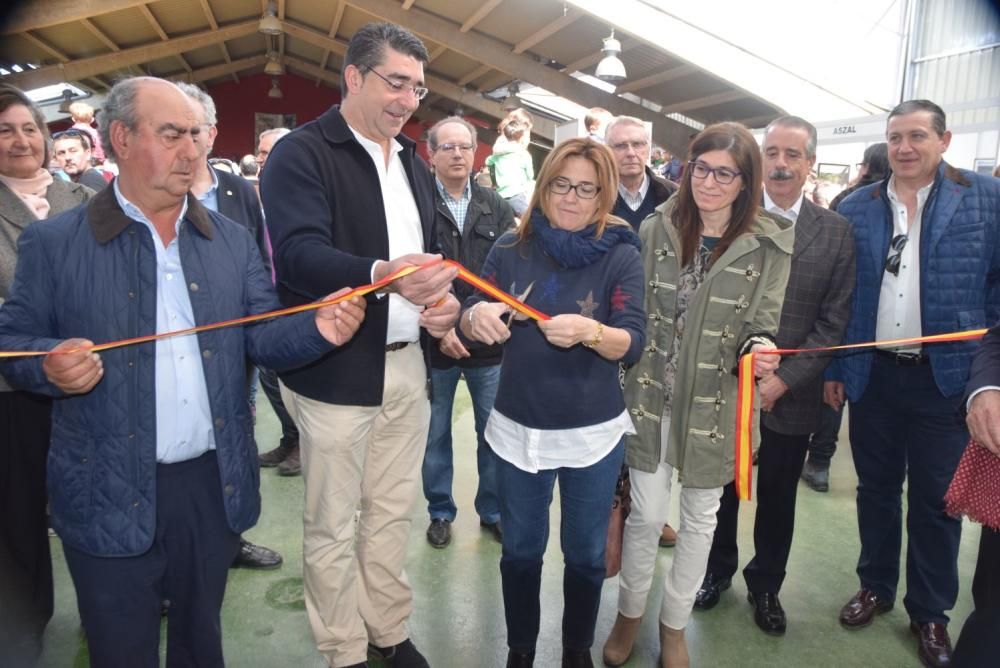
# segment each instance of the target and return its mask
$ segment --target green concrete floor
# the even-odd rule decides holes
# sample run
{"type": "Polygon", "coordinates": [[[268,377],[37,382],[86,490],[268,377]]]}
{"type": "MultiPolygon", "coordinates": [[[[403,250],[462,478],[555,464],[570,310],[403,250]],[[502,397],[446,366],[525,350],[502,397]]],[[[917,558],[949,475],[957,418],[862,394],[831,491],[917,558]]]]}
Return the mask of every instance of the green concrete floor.
{"type": "MultiPolygon", "coordinates": [[[[859,549],[854,499],[856,480],[846,441],[846,421],[840,449],[833,462],[831,492],[822,495],[800,485],[796,537],[781,598],[789,618],[787,635],[777,638],[766,636],[755,627],[742,578],[737,577],[715,610],[695,613],[686,635],[694,667],[780,667],[875,666],[886,668],[919,666],[900,591],[897,607],[864,630],[846,631],[837,624],[838,610],[858,589],[854,568],[859,549]]],[[[414,507],[408,573],[415,592],[414,613],[410,621],[411,636],[434,668],[491,668],[505,665],[505,632],[498,566],[501,547],[479,528],[473,505],[476,482],[473,422],[468,396],[460,384],[455,413],[457,501],[460,509],[450,547],[442,550],[430,548],[423,535],[428,521],[422,497],[414,507]]],[[[228,666],[239,668],[292,666],[322,668],[325,664],[315,649],[304,610],[301,573],[301,514],[303,490],[301,478],[279,478],[273,468],[262,473],[263,513],[258,527],[247,533],[248,539],[279,550],[286,560],[280,569],[267,572],[231,570],[223,614],[225,652],[228,666]]],[[[74,594],[58,539],[52,539],[57,608],[46,633],[42,666],[83,668],[89,665],[79,627],[74,594]]],[[[536,659],[538,668],[560,665],[561,557],[557,538],[550,542],[543,578],[542,604],[543,618],[536,659]]],[[[660,549],[653,597],[629,668],[655,667],[658,651],[656,618],[662,575],[671,558],[671,549],[660,549]]],[[[970,587],[980,528],[966,523],[959,561],[961,588],[951,627],[953,641],[971,609],[970,587]]],[[[605,583],[593,657],[599,666],[601,648],[616,615],[617,579],[605,583]]],[[[279,427],[269,406],[260,403],[257,439],[265,449],[278,441],[279,427]]],[[[741,567],[752,554],[753,503],[745,503],[740,512],[741,567]]],[[[676,486],[671,516],[676,527],[676,486]]],[[[557,502],[552,512],[553,527],[558,520],[557,502]]]]}

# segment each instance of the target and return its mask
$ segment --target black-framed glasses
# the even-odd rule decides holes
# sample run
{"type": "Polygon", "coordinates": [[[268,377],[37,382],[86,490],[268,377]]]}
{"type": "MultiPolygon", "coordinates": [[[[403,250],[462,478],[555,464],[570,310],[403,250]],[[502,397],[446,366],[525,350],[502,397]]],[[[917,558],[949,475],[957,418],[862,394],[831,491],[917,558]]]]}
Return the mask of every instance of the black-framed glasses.
{"type": "Polygon", "coordinates": [[[439,145],[433,149],[435,152],[440,151],[447,153],[457,150],[461,152],[469,152],[473,151],[475,147],[473,144],[457,143],[445,143],[439,145]]]}
{"type": "Polygon", "coordinates": [[[582,182],[577,184],[573,184],[567,179],[558,176],[549,183],[549,190],[554,194],[564,195],[569,193],[570,190],[574,190],[580,199],[591,199],[595,198],[602,188],[590,182],[582,182]]]}
{"type": "Polygon", "coordinates": [[[380,78],[396,93],[402,93],[406,92],[412,94],[418,101],[424,99],[429,92],[428,88],[422,86],[418,86],[401,81],[391,79],[384,76],[369,66],[368,71],[374,73],[380,78]]]}
{"type": "Polygon", "coordinates": [[[901,254],[908,241],[908,235],[904,234],[894,236],[890,243],[890,249],[892,252],[887,258],[885,265],[885,270],[897,277],[898,275],[901,263],[901,254]]]}
{"type": "Polygon", "coordinates": [[[699,161],[690,161],[688,164],[693,178],[701,180],[706,179],[711,173],[718,184],[725,185],[733,183],[736,178],[741,176],[741,172],[724,167],[712,168],[705,164],[699,161]]]}
{"type": "Polygon", "coordinates": [[[89,134],[83,130],[75,128],[71,128],[66,130],[54,133],[52,136],[53,141],[66,138],[75,138],[80,140],[84,149],[89,150],[91,147],[91,138],[89,134]]]}

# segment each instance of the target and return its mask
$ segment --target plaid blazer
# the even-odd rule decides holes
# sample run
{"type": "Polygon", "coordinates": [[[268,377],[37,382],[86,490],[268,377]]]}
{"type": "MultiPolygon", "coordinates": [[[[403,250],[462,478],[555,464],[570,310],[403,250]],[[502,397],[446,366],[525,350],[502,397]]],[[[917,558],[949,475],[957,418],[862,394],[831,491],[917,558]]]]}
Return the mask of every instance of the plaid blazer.
{"type": "MultiPolygon", "coordinates": [[[[795,227],[795,237],[790,276],[787,285],[777,337],[778,348],[818,348],[840,344],[849,318],[855,278],[855,246],[849,223],[840,214],[821,208],[804,198],[795,227]]],[[[805,435],[817,430],[822,404],[823,373],[834,353],[801,353],[784,356],[776,372],[789,388],[770,412],[761,413],[762,424],[779,433],[790,435],[805,435]]]]}

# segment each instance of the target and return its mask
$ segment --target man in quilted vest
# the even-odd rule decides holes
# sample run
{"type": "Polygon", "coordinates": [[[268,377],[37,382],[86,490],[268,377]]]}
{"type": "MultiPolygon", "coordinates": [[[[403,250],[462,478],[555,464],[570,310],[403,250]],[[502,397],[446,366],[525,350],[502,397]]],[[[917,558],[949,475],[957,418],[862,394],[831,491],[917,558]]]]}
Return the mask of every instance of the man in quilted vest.
{"type": "MultiPolygon", "coordinates": [[[[858,476],[857,509],[861,547],[857,568],[861,588],[840,611],[840,624],[849,629],[862,628],[893,607],[899,578],[903,515],[901,497],[907,479],[907,548],[905,608],[918,641],[918,657],[927,667],[952,665],[947,611],[955,605],[958,589],[957,557],[962,523],[944,512],[944,495],[969,436],[960,414],[974,342],[881,344],[877,348],[842,356],[830,368],[824,398],[834,407],[850,401],[850,442],[858,476]]],[[[857,253],[856,286],[845,343],[888,341],[983,328],[1000,317],[1000,180],[949,166],[942,157],[952,139],[941,107],[927,100],[912,100],[899,104],[888,116],[887,139],[892,176],[858,190],[842,202],[837,210],[852,224],[857,253]]]]}

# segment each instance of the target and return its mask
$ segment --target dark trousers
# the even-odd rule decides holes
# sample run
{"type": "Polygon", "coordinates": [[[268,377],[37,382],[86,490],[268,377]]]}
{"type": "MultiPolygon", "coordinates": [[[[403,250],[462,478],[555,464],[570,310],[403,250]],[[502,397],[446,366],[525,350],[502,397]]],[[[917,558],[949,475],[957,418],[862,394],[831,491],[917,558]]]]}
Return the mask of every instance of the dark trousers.
{"type": "Polygon", "coordinates": [[[277,374],[274,370],[258,367],[260,384],[282,427],[282,441],[298,443],[299,438],[299,432],[293,420],[284,405],[281,397],[277,374]]]}
{"type": "MultiPolygon", "coordinates": [[[[809,441],[808,435],[787,435],[776,432],[762,425],[757,471],[756,510],[754,529],[755,555],[743,571],[749,592],[777,592],[781,588],[792,543],[798,483],[809,441]]],[[[718,522],[709,558],[707,571],[720,578],[732,578],[738,566],[737,530],[738,520],[738,503],[733,482],[725,486],[717,518],[718,522]]]]}
{"type": "Polygon", "coordinates": [[[995,665],[1000,655],[1000,531],[983,526],[982,531],[975,573],[972,588],[975,609],[970,615],[963,627],[953,655],[953,663],[956,668],[986,668],[995,665]]]}
{"type": "Polygon", "coordinates": [[[180,463],[156,465],[157,524],[151,549],[139,556],[118,558],[96,557],[64,545],[67,564],[75,586],[83,625],[86,631],[91,665],[95,668],[157,668],[162,601],[170,600],[167,624],[167,666],[171,668],[223,667],[220,614],[228,569],[237,552],[239,537],[229,529],[224,510],[218,464],[213,450],[198,458],[180,463]]]}
{"type": "Polygon", "coordinates": [[[809,463],[818,469],[829,469],[831,461],[836,449],[843,416],[843,408],[836,410],[824,403],[821,410],[820,424],[816,431],[810,437],[808,449],[808,457],[809,463]]]}
{"type": "Polygon", "coordinates": [[[540,592],[543,557],[549,536],[549,512],[555,481],[559,481],[561,505],[560,540],[565,562],[563,581],[564,602],[562,636],[564,649],[588,650],[592,645],[605,575],[605,547],[612,500],[624,455],[624,443],[620,442],[606,457],[587,467],[543,470],[536,473],[525,472],[497,456],[497,480],[503,526],[502,556],[500,566],[509,648],[521,652],[534,651],[540,626],[540,592]]]}
{"type": "Polygon", "coordinates": [[[947,623],[945,612],[953,607],[958,593],[957,560],[962,523],[944,512],[944,496],[969,438],[961,412],[961,396],[944,397],[936,386],[930,364],[912,367],[896,366],[892,361],[876,355],[867,389],[861,399],[851,404],[850,439],[855,468],[858,476],[857,511],[861,548],[857,569],[861,585],[887,601],[894,601],[899,580],[902,533],[902,486],[907,477],[907,548],[905,608],[913,621],[947,623]]]}
{"type": "Polygon", "coordinates": [[[31,666],[40,654],[42,633],[53,612],[53,581],[46,513],[46,461],[50,435],[51,399],[24,392],[0,392],[0,522],[0,666],[31,666]]]}

